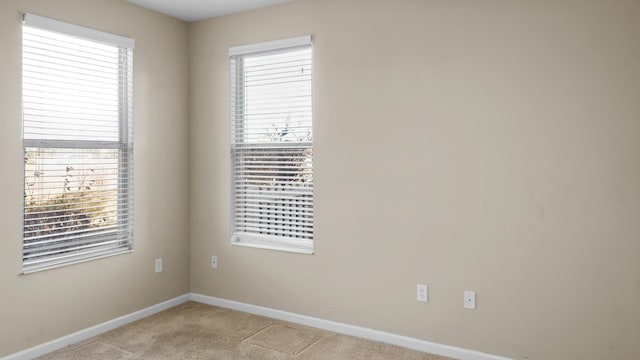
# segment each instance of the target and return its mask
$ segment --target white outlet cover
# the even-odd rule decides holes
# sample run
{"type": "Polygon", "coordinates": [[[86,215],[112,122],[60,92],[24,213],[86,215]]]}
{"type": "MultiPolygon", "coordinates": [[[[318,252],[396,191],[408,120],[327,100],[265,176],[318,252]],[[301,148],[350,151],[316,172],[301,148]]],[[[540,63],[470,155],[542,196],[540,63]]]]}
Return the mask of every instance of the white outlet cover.
{"type": "Polygon", "coordinates": [[[163,271],[163,259],[161,258],[155,260],[155,272],[158,273],[163,271]]]}
{"type": "Polygon", "coordinates": [[[417,287],[417,301],[420,302],[428,302],[428,286],[426,285],[418,284],[417,287]]]}
{"type": "Polygon", "coordinates": [[[476,296],[475,292],[471,291],[464,291],[464,308],[469,309],[476,309],[476,296]]]}
{"type": "Polygon", "coordinates": [[[216,269],[218,268],[218,261],[217,256],[211,256],[211,268],[216,269]]]}

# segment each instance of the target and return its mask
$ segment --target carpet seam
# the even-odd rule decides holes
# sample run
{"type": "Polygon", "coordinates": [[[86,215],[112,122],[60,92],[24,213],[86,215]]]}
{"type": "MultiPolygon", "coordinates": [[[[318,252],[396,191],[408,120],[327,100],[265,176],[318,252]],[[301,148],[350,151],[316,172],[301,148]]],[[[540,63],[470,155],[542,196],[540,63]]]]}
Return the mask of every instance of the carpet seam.
{"type": "Polygon", "coordinates": [[[299,355],[300,355],[310,348],[310,347],[318,342],[326,336],[322,335],[316,338],[309,344],[303,348],[299,351],[294,353],[293,355],[297,357],[299,355]]]}
{"type": "Polygon", "coordinates": [[[270,323],[269,325],[264,328],[260,329],[253,333],[248,336],[239,342],[244,342],[248,340],[252,337],[257,335],[258,334],[275,325],[274,323],[270,323]]]}

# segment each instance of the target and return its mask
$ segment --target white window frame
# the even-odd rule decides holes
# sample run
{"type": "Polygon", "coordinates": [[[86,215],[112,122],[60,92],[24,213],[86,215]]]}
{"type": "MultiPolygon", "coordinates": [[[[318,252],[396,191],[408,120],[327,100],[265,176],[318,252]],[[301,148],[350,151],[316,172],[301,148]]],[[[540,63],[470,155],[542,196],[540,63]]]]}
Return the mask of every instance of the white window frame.
{"type": "MultiPolygon", "coordinates": [[[[124,199],[117,206],[117,229],[112,230],[109,234],[95,235],[88,238],[98,243],[117,240],[120,245],[115,249],[96,251],[72,251],[64,254],[58,253],[44,256],[36,260],[25,260],[28,252],[27,245],[24,240],[25,222],[23,222],[23,252],[22,273],[26,274],[125,253],[133,252],[133,107],[132,100],[133,92],[132,88],[133,80],[133,50],[135,43],[133,39],[56,20],[32,14],[27,13],[23,14],[23,26],[84,39],[98,43],[112,45],[119,49],[119,64],[118,107],[119,137],[118,141],[72,140],[54,139],[29,139],[23,138],[23,150],[30,148],[58,148],[82,150],[87,149],[118,149],[118,182],[117,199],[124,199]]],[[[23,216],[25,215],[26,202],[23,206],[23,216]]]]}
{"type": "MultiPolygon", "coordinates": [[[[291,237],[280,235],[270,235],[263,233],[254,233],[238,230],[236,223],[237,198],[236,187],[239,178],[236,172],[237,166],[236,157],[239,145],[258,145],[249,141],[238,141],[239,137],[244,137],[234,132],[234,128],[248,121],[243,113],[245,101],[243,90],[244,62],[243,57],[267,55],[305,48],[311,49],[312,45],[311,35],[292,38],[258,43],[233,47],[229,48],[230,66],[230,115],[231,137],[231,175],[230,238],[230,243],[233,245],[313,255],[313,208],[312,179],[310,184],[311,190],[310,208],[311,214],[311,234],[305,238],[295,235],[291,237]],[[244,106],[237,106],[238,102],[244,106]]],[[[290,145],[296,148],[296,144],[278,143],[262,143],[258,146],[264,148],[283,149],[290,145]]],[[[283,226],[284,220],[272,221],[275,226],[283,226]]],[[[307,144],[312,152],[312,140],[307,144]]],[[[283,215],[279,212],[276,216],[283,215]]],[[[245,130],[237,130],[242,133],[245,130]]],[[[311,113],[313,109],[308,109],[311,113]]]]}

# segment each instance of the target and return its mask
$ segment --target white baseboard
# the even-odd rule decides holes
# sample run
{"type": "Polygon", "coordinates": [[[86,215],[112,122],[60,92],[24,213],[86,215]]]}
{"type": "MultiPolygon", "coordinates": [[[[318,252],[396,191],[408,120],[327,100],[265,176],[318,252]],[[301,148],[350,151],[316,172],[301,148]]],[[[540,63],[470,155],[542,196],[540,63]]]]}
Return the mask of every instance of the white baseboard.
{"type": "Polygon", "coordinates": [[[29,360],[34,358],[62,348],[69,345],[79,342],[100,334],[138,320],[181,304],[190,300],[190,294],[186,294],[169,300],[129,314],[117,318],[79,331],[36,346],[0,359],[1,360],[29,360]]]}
{"type": "Polygon", "coordinates": [[[78,342],[152,315],[191,300],[202,303],[258,315],[322,329],[338,333],[399,346],[410,349],[449,357],[460,360],[512,360],[507,358],[488,354],[466,349],[408,337],[366,328],[298,314],[199,294],[189,293],[149,307],[91,327],[5,357],[0,360],[29,360],[78,342]]]}
{"type": "Polygon", "coordinates": [[[230,309],[267,317],[299,324],[313,327],[369,340],[400,346],[406,348],[428,353],[449,357],[460,360],[512,360],[507,358],[466,349],[432,342],[361,327],[278,310],[244,303],[199,294],[191,293],[190,300],[202,303],[230,309]]]}

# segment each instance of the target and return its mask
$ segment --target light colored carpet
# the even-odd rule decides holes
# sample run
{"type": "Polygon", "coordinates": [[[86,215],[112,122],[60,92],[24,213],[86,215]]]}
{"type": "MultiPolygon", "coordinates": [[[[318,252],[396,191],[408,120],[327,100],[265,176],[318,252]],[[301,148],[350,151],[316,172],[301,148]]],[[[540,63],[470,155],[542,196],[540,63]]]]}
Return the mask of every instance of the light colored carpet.
{"type": "Polygon", "coordinates": [[[56,360],[60,359],[77,360],[93,359],[98,360],[186,359],[301,360],[381,360],[385,359],[402,360],[447,360],[447,358],[374,342],[295,324],[193,302],[188,302],[181,305],[38,358],[40,360],[56,360]]]}

